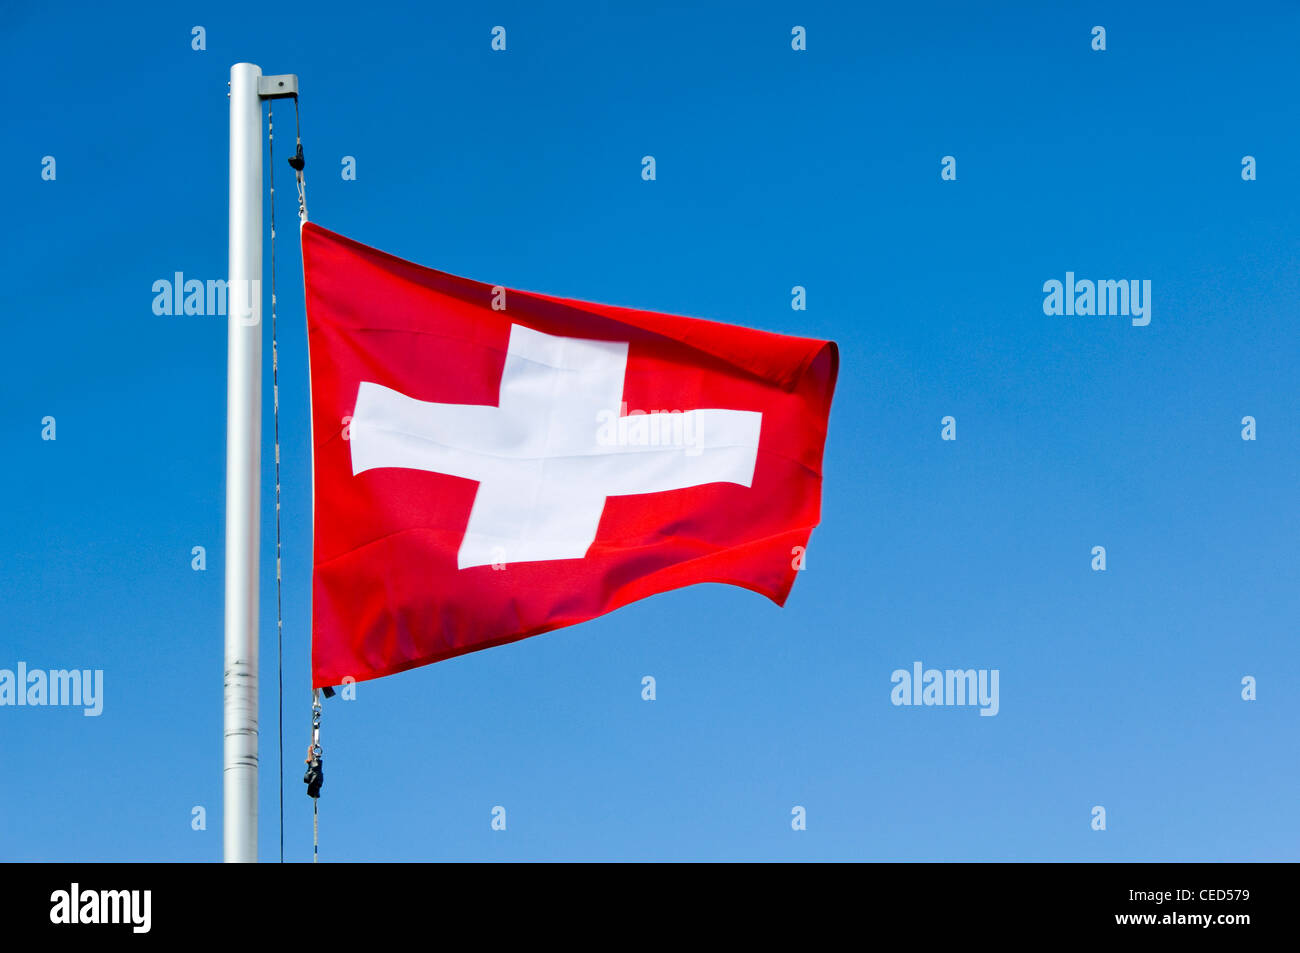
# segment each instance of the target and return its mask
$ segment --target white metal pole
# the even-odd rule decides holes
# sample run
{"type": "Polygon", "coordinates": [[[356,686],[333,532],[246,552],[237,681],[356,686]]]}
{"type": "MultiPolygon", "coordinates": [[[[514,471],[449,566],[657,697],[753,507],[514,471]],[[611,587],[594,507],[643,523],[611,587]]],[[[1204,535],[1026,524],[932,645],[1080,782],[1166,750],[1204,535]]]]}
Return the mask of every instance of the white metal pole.
{"type": "Polygon", "coordinates": [[[262,251],[262,112],[259,92],[261,68],[242,62],[231,67],[230,106],[228,349],[225,592],[223,838],[225,862],[256,862],[258,837],[258,606],[262,340],[261,303],[262,251]]]}

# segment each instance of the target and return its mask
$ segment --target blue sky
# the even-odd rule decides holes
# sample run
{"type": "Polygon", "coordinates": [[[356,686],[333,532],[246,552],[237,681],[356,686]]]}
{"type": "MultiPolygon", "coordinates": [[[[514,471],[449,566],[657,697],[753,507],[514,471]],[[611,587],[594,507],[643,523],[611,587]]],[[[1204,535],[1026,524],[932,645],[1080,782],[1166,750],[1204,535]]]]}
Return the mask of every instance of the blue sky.
{"type": "MultiPolygon", "coordinates": [[[[358,686],[357,700],[326,702],[323,859],[1296,859],[1300,854],[1296,622],[1300,601],[1295,302],[1300,289],[1293,40],[1300,18],[1293,4],[829,4],[377,6],[325,3],[12,6],[0,20],[0,46],[13,78],[3,89],[4,321],[0,392],[5,528],[0,537],[0,667],[103,669],[105,711],[0,707],[0,859],[218,859],[220,855],[225,318],[153,314],[154,280],[226,275],[227,71],[239,60],[300,75],[310,214],[321,225],[425,265],[508,286],[837,340],[843,358],[826,453],[823,519],[787,608],[717,584],[661,595],[589,623],[358,686]],[[892,671],[924,666],[999,670],[1001,711],[891,705],[892,671]],[[1043,283],[1066,275],[1152,281],[1152,321],[1043,314],[1043,283]],[[808,51],[790,50],[792,26],[807,27],[808,51]],[[791,286],[807,287],[807,311],[790,309],[791,286]],[[957,181],[940,181],[942,156],[956,157],[957,181]],[[494,25],[507,27],[507,51],[489,49],[494,25]],[[1089,568],[1094,545],[1107,547],[1106,572],[1089,568]],[[957,441],[939,439],[943,416],[956,417],[957,441]],[[791,830],[792,806],[807,808],[807,831],[791,830]],[[207,571],[190,569],[194,545],[207,547],[207,571]],[[1107,50],[1090,49],[1092,26],[1107,28],[1107,50]],[[489,829],[495,805],[507,808],[507,831],[489,829]],[[657,678],[657,700],[641,700],[642,676],[657,678]],[[1258,700],[1241,699],[1242,677],[1258,679],[1258,700]],[[1256,417],[1258,440],[1241,440],[1243,416],[1256,417]],[[1244,155],[1257,158],[1258,180],[1242,181],[1244,155]],[[645,154],[656,156],[657,181],[640,178],[645,154]],[[206,28],[206,51],[191,50],[192,26],[206,28]],[[1107,830],[1091,830],[1093,806],[1106,807],[1107,830]],[[207,808],[207,830],[191,830],[193,807],[207,808]],[[56,418],[57,440],[41,440],[43,417],[56,418]]],[[[301,778],[308,719],[310,508],[306,349],[289,154],[292,107],[276,104],[285,562],[286,856],[310,859],[311,817],[301,778]]],[[[278,857],[271,453],[264,453],[261,857],[278,857]]]]}

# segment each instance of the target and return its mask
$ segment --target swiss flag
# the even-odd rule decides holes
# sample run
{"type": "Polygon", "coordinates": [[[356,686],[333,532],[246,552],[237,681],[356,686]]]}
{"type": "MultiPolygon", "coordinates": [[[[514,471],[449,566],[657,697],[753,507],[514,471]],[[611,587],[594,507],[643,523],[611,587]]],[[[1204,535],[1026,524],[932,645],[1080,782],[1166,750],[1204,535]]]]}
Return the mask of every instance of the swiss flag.
{"type": "Polygon", "coordinates": [[[707,581],[746,587],[784,605],[812,530],[819,523],[822,456],[839,357],[835,344],[688,318],[509,290],[417,266],[308,223],[302,233],[310,355],[314,497],[313,681],[317,687],[373,678],[578,623],[652,594],[707,581]]]}

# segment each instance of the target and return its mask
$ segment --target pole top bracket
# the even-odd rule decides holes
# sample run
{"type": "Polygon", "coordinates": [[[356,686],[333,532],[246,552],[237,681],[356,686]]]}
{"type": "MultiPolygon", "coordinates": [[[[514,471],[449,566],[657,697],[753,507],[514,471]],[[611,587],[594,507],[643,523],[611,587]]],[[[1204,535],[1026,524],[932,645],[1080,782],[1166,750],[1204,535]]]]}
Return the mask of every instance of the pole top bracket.
{"type": "Polygon", "coordinates": [[[280,74],[258,76],[258,95],[261,100],[286,98],[296,98],[298,94],[298,78],[296,74],[280,74]]]}

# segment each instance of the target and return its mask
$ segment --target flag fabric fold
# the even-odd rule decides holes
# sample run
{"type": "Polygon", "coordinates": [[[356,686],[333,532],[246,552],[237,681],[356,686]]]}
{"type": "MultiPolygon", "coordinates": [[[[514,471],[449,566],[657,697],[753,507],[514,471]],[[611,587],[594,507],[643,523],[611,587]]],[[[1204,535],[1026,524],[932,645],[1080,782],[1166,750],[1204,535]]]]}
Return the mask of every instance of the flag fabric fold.
{"type": "Polygon", "coordinates": [[[311,381],[314,506],[313,611],[313,684],[319,687],[378,677],[584,621],[653,594],[701,582],[729,582],[785,604],[812,530],[819,523],[822,457],[838,364],[836,344],[689,318],[505,289],[418,266],[309,223],[302,230],[311,381]]]}

